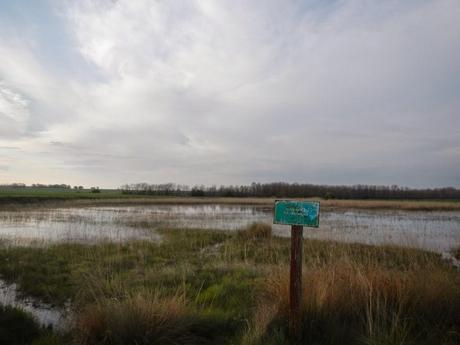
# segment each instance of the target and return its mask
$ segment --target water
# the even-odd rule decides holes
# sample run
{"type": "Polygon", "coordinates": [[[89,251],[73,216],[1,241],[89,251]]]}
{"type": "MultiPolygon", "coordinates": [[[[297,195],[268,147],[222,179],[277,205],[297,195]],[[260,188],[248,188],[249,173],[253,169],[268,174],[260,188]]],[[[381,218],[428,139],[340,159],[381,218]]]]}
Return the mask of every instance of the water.
{"type": "Polygon", "coordinates": [[[28,312],[34,316],[41,326],[46,327],[51,327],[57,330],[65,329],[70,320],[69,319],[69,314],[66,308],[62,309],[56,308],[50,305],[42,303],[41,302],[31,298],[22,298],[18,296],[17,288],[16,284],[7,284],[0,279],[0,304],[13,306],[28,312]]]}
{"type": "Polygon", "coordinates": [[[330,239],[349,242],[355,242],[369,244],[390,244],[415,247],[438,252],[447,252],[454,248],[460,247],[460,212],[451,212],[402,211],[374,210],[353,210],[355,211],[327,212],[322,214],[322,225],[318,231],[314,233],[307,230],[307,236],[322,239],[330,239]]]}
{"type": "Polygon", "coordinates": [[[132,240],[146,240],[159,241],[159,236],[154,230],[136,225],[133,218],[129,219],[121,216],[119,212],[94,208],[72,208],[68,209],[52,209],[21,212],[0,212],[0,239],[5,243],[16,245],[39,245],[53,243],[94,243],[107,241],[116,242],[124,242],[132,240]]]}
{"type": "MultiPolygon", "coordinates": [[[[39,210],[23,212],[0,211],[0,240],[15,245],[30,245],[65,242],[91,243],[103,241],[123,242],[136,239],[143,240],[159,241],[160,237],[154,230],[159,227],[234,230],[242,228],[253,222],[272,223],[272,208],[261,206],[217,205],[152,205],[146,206],[96,207],[39,210]]],[[[319,229],[306,228],[303,235],[308,238],[324,239],[371,244],[391,244],[411,246],[439,252],[446,252],[453,248],[460,246],[460,211],[433,212],[385,210],[336,210],[334,211],[322,211],[319,229]]],[[[273,225],[274,233],[280,236],[289,236],[289,226],[273,225]]]]}
{"type": "MultiPolygon", "coordinates": [[[[263,222],[271,224],[273,216],[271,207],[227,205],[152,205],[148,206],[96,207],[52,209],[27,211],[0,211],[0,241],[5,245],[18,245],[25,246],[67,242],[92,243],[104,241],[121,242],[132,240],[160,241],[161,237],[154,230],[160,227],[183,228],[219,229],[225,231],[233,231],[244,227],[254,222],[263,222]]],[[[454,259],[449,252],[452,248],[460,247],[460,211],[433,212],[373,210],[322,211],[319,229],[305,228],[304,233],[305,238],[323,239],[371,244],[394,244],[421,248],[442,253],[445,258],[460,266],[459,261],[454,259]]],[[[7,285],[0,280],[0,303],[16,305],[32,313],[44,326],[51,325],[56,328],[63,328],[66,323],[66,312],[30,299],[21,299],[16,292],[16,285],[7,285]]],[[[290,226],[273,225],[274,233],[279,236],[290,236],[290,226]]]]}

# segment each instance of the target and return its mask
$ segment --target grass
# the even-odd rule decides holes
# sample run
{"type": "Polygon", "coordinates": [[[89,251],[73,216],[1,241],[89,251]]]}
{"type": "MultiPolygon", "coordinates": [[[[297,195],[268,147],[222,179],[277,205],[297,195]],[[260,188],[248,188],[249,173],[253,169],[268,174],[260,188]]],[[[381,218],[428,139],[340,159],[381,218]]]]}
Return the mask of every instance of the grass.
{"type": "Polygon", "coordinates": [[[57,336],[52,334],[49,330],[42,329],[33,317],[33,316],[19,308],[0,305],[0,344],[29,345],[43,345],[47,344],[48,345],[59,344],[60,340],[57,336]]]}
{"type": "MultiPolygon", "coordinates": [[[[21,211],[25,206],[34,207],[67,207],[80,206],[133,205],[176,204],[215,204],[258,205],[272,207],[277,198],[235,197],[185,197],[163,196],[151,196],[124,194],[118,190],[103,189],[100,193],[93,193],[87,189],[81,191],[72,189],[14,188],[0,188],[0,207],[11,209],[19,208],[21,211]]],[[[308,200],[321,201],[321,207],[328,209],[343,209],[404,210],[409,211],[460,210],[460,200],[341,200],[337,199],[329,200],[324,200],[320,198],[309,198],[308,200]]]]}
{"type": "MultiPolygon", "coordinates": [[[[62,244],[41,248],[1,247],[0,252],[0,276],[10,282],[17,282],[22,293],[58,305],[70,301],[77,320],[67,336],[71,344],[229,344],[233,345],[286,344],[290,342],[287,331],[289,239],[272,237],[270,227],[256,224],[243,231],[234,233],[200,230],[162,229],[163,242],[159,243],[140,242],[92,245],[62,244]]],[[[420,250],[390,246],[372,246],[305,239],[304,246],[303,324],[302,342],[310,344],[460,344],[460,274],[437,254],[420,250]]]]}
{"type": "Polygon", "coordinates": [[[177,297],[162,298],[157,295],[134,294],[121,300],[103,299],[94,304],[87,305],[84,310],[79,313],[74,331],[74,335],[78,344],[110,344],[114,345],[135,344],[157,344],[161,345],[188,344],[192,345],[199,344],[212,344],[224,342],[226,337],[234,330],[228,325],[224,319],[193,310],[188,307],[184,298],[177,297]]]}
{"type": "Polygon", "coordinates": [[[270,225],[263,223],[254,223],[252,224],[246,228],[238,231],[238,235],[242,238],[246,240],[264,239],[271,238],[272,234],[272,228],[270,225]]]}
{"type": "Polygon", "coordinates": [[[321,205],[327,208],[348,209],[346,208],[355,209],[364,209],[387,210],[423,211],[439,211],[460,210],[460,200],[380,200],[336,200],[327,200],[321,201],[321,205]]]}
{"type": "Polygon", "coordinates": [[[458,260],[460,260],[460,248],[457,248],[453,250],[453,256],[458,260]]]}
{"type": "Polygon", "coordinates": [[[56,201],[59,202],[72,200],[87,199],[91,200],[96,199],[113,199],[115,198],[120,199],[129,197],[129,196],[121,193],[121,191],[115,190],[103,190],[99,193],[92,193],[89,189],[82,190],[78,190],[58,188],[6,188],[0,188],[0,205],[17,204],[21,205],[24,204],[33,204],[56,201]]]}
{"type": "MultiPolygon", "coordinates": [[[[419,268],[404,272],[398,270],[373,267],[360,266],[353,262],[345,262],[335,265],[328,265],[308,270],[304,274],[301,342],[310,344],[456,344],[460,340],[458,330],[460,323],[460,298],[459,281],[455,274],[447,274],[441,269],[429,269],[419,268]]],[[[261,299],[255,320],[259,320],[254,325],[255,340],[247,343],[262,344],[285,344],[288,340],[287,333],[288,305],[289,293],[288,278],[284,270],[276,273],[267,281],[265,294],[261,299]]]]}
{"type": "Polygon", "coordinates": [[[19,309],[9,306],[4,306],[0,305],[0,344],[16,344],[20,345],[25,344],[29,344],[33,339],[39,337],[40,329],[36,321],[27,313],[19,309]]]}

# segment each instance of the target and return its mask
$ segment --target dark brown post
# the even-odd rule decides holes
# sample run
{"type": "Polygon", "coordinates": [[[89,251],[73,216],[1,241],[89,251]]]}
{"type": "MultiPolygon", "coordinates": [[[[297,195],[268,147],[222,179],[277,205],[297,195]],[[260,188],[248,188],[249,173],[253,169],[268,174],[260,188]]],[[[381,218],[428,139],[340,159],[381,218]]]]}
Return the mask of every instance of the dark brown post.
{"type": "Polygon", "coordinates": [[[299,339],[301,328],[301,306],[302,284],[302,264],[303,230],[303,226],[296,225],[292,225],[291,230],[291,256],[290,279],[290,311],[289,328],[291,339],[299,339]]]}

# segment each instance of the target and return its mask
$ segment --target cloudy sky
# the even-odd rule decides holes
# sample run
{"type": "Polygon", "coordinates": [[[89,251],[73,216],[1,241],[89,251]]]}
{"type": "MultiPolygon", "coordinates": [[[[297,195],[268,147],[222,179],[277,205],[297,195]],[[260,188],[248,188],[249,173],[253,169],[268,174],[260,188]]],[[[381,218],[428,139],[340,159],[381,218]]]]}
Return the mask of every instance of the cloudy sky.
{"type": "Polygon", "coordinates": [[[260,1],[210,0],[185,1],[149,0],[36,0],[0,0],[0,183],[19,182],[61,183],[115,187],[130,182],[205,184],[227,184],[276,181],[305,182],[328,184],[396,184],[413,187],[460,186],[460,0],[371,1],[267,0],[260,1]]]}

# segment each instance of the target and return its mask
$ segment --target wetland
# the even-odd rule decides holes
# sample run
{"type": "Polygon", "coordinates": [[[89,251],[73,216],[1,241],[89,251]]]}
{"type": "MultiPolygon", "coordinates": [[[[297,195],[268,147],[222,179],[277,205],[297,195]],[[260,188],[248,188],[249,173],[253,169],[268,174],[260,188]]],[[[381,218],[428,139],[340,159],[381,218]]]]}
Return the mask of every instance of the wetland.
{"type": "MultiPolygon", "coordinates": [[[[180,203],[105,205],[77,205],[61,207],[21,207],[0,209],[0,303],[28,314],[40,330],[34,338],[34,343],[67,344],[160,344],[164,343],[193,344],[223,343],[234,344],[288,344],[286,317],[290,227],[272,224],[273,210],[269,204],[180,203]]],[[[363,339],[374,341],[412,339],[408,343],[433,344],[433,337],[441,337],[447,344],[459,342],[460,278],[455,257],[460,246],[460,211],[389,208],[325,207],[321,214],[320,229],[304,228],[304,320],[306,333],[302,337],[318,343],[357,344],[363,339]],[[330,332],[319,333],[314,330],[318,323],[330,332]],[[347,294],[356,301],[354,305],[348,305],[347,294]]]]}

